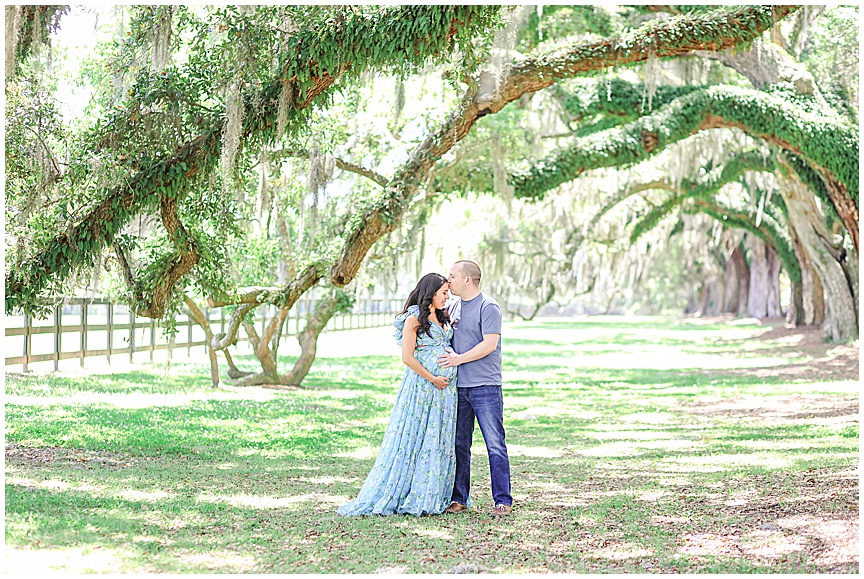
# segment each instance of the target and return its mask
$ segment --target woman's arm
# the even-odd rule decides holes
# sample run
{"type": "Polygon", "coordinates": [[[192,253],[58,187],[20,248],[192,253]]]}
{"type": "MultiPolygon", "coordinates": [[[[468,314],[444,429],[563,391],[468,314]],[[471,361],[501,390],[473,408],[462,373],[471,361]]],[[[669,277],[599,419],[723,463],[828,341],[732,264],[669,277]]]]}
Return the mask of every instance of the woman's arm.
{"type": "Polygon", "coordinates": [[[417,337],[417,329],[419,322],[415,316],[408,316],[403,329],[402,350],[402,361],[413,371],[426,380],[430,382],[438,389],[443,389],[447,387],[449,383],[449,378],[442,376],[435,376],[429,371],[415,358],[414,353],[417,337]]]}

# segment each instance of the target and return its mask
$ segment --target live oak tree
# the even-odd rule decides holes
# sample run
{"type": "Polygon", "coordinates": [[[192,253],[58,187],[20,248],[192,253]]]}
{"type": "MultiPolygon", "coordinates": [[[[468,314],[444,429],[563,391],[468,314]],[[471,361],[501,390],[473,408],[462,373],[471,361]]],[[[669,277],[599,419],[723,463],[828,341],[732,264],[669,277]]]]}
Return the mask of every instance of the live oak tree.
{"type": "MultiPolygon", "coordinates": [[[[788,6],[724,9],[652,22],[616,36],[564,43],[501,68],[484,68],[482,58],[500,10],[490,7],[226,7],[204,16],[182,7],[143,8],[130,22],[129,41],[117,47],[114,73],[133,68],[138,76],[81,138],[81,157],[100,160],[99,169],[80,159],[69,168],[57,188],[81,188],[80,202],[63,219],[59,235],[35,234],[24,226],[17,233],[30,240],[28,251],[6,271],[6,308],[36,312],[53,300],[73,272],[93,266],[110,246],[127,282],[127,295],[139,315],[170,318],[185,302],[185,289],[195,286],[215,306],[235,307],[226,335],[211,337],[212,354],[233,344],[250,311],[266,303],[277,309],[261,337],[249,332],[263,371],[245,382],[299,383],[314,357],[314,338],[335,310],[347,303],[335,290],[354,281],[372,247],[396,229],[410,209],[436,195],[428,186],[441,160],[484,118],[561,80],[699,51],[720,51],[750,42],[795,10],[788,6]],[[349,88],[367,69],[413,74],[431,61],[449,64],[450,81],[465,92],[441,123],[429,127],[404,162],[384,178],[374,169],[342,159],[343,167],[377,184],[369,195],[351,196],[349,213],[335,203],[328,214],[338,226],[307,255],[281,264],[284,281],[272,286],[240,287],[230,271],[225,239],[244,236],[232,214],[247,202],[253,165],[274,152],[289,151],[310,157],[300,136],[313,111],[333,106],[333,90],[349,88]],[[290,376],[279,373],[275,353],[283,319],[302,295],[322,283],[329,287],[306,326],[304,353],[290,376]],[[127,229],[134,217],[155,216],[160,224],[144,242],[130,238],[127,229]],[[189,42],[186,61],[161,67],[172,43],[189,42]],[[149,67],[140,62],[141,51],[152,53],[149,67]]],[[[732,113],[748,99],[768,108],[787,104],[771,94],[711,88],[689,99],[690,123],[739,123],[732,113]],[[722,122],[702,111],[719,103],[727,105],[722,122]]],[[[853,168],[823,157],[812,146],[797,153],[819,173],[832,197],[858,195],[849,177],[853,168]]],[[[517,196],[538,196],[557,184],[548,163],[513,179],[517,196]]],[[[637,120],[637,148],[662,149],[669,140],[659,118],[650,114],[637,120]]],[[[820,124],[818,130],[857,146],[857,137],[838,124],[820,124]]],[[[634,163],[641,153],[619,154],[608,163],[585,163],[581,169],[634,163]]],[[[280,241],[289,246],[291,229],[287,223],[280,241]]],[[[752,131],[763,139],[770,132],[759,125],[752,131]]]]}
{"type": "MultiPolygon", "coordinates": [[[[659,87],[653,91],[654,111],[644,107],[646,88],[617,81],[610,88],[596,85],[564,99],[567,111],[577,119],[603,117],[608,120],[592,124],[602,129],[577,138],[572,144],[515,175],[512,180],[517,196],[536,197],[594,167],[627,165],[649,159],[671,143],[686,139],[695,132],[725,127],[743,131],[776,146],[781,152],[777,165],[784,216],[800,262],[816,267],[821,284],[809,284],[809,288],[823,286],[827,292],[825,334],[838,341],[857,337],[857,272],[857,264],[858,199],[857,128],[831,107],[822,96],[810,75],[780,48],[767,44],[736,53],[712,53],[708,55],[739,71],[761,90],[756,92],[734,87],[700,86],[659,87]],[[851,246],[846,253],[826,228],[813,198],[819,196],[830,215],[836,215],[842,223],[851,246]],[[809,187],[797,186],[802,179],[809,187]]],[[[799,271],[794,267],[787,269],[793,284],[793,311],[803,312],[799,271]]],[[[669,201],[652,212],[651,224],[679,204],[669,201]]],[[[808,304],[812,310],[818,298],[811,295],[808,304]]],[[[724,222],[737,222],[724,213],[724,222]]]]}

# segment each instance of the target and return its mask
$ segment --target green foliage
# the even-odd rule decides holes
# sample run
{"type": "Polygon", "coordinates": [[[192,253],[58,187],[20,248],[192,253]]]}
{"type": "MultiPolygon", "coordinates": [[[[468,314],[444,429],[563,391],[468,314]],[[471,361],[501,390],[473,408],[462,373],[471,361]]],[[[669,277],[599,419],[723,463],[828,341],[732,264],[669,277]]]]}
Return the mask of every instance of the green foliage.
{"type": "Polygon", "coordinates": [[[801,61],[815,77],[823,94],[835,109],[843,113],[852,124],[858,124],[859,66],[859,38],[860,32],[859,9],[857,5],[828,7],[809,32],[805,46],[801,54],[801,61]]]}
{"type": "MultiPolygon", "coordinates": [[[[49,43],[49,36],[59,28],[59,22],[63,15],[67,14],[70,7],[63,5],[22,5],[6,7],[18,11],[18,30],[14,32],[17,40],[14,47],[15,73],[19,71],[22,63],[39,50],[39,48],[49,43]]],[[[7,25],[6,33],[11,32],[7,25]]],[[[7,22],[10,17],[7,12],[7,22]]],[[[7,43],[12,41],[7,39],[7,43]]]]}
{"type": "MultiPolygon", "coordinates": [[[[745,230],[755,235],[776,249],[792,282],[801,284],[801,269],[785,227],[780,225],[770,213],[763,210],[761,217],[748,199],[734,206],[728,206],[716,199],[715,194],[724,186],[738,181],[746,171],[774,172],[778,168],[772,157],[764,157],[760,151],[749,151],[733,157],[713,176],[702,182],[683,180],[678,193],[671,196],[659,205],[652,208],[635,223],[630,232],[630,244],[635,243],[637,239],[655,227],[678,207],[685,213],[703,213],[715,219],[726,227],[745,230]]],[[[773,199],[781,199],[779,195],[757,192],[773,199]]],[[[607,205],[600,212],[609,211],[607,205]]],[[[614,203],[621,201],[615,198],[614,203]]]]}
{"type": "Polygon", "coordinates": [[[708,215],[729,228],[742,229],[755,235],[775,249],[783,264],[791,282],[798,285],[802,282],[802,275],[799,262],[789,239],[785,226],[780,225],[770,213],[764,213],[757,225],[757,213],[751,208],[740,208],[728,207],[714,199],[710,201],[698,203],[683,209],[685,213],[696,213],[700,212],[708,215]]]}
{"type": "MultiPolygon", "coordinates": [[[[567,89],[557,88],[555,94],[561,104],[574,121],[583,121],[600,115],[609,116],[621,121],[633,121],[646,112],[645,107],[645,95],[648,88],[643,85],[635,84],[616,76],[603,79],[591,78],[577,79],[567,85],[567,89]]],[[[680,86],[656,86],[652,100],[654,108],[659,108],[682,96],[690,94],[707,87],[690,85],[680,86]]]]}
{"type": "MultiPolygon", "coordinates": [[[[288,131],[300,131],[308,114],[306,98],[314,83],[330,77],[356,78],[370,70],[414,70],[430,60],[443,61],[453,50],[461,50],[468,66],[473,66],[472,39],[491,30],[498,9],[474,6],[374,7],[341,7],[329,11],[318,7],[268,7],[257,10],[247,19],[236,6],[216,11],[215,23],[225,35],[221,45],[212,51],[203,34],[196,36],[186,63],[158,71],[138,70],[136,79],[125,98],[92,127],[62,187],[89,190],[73,214],[87,213],[88,218],[37,247],[6,276],[6,312],[20,308],[33,313],[53,299],[57,284],[75,270],[90,266],[133,215],[154,210],[162,197],[175,197],[185,204],[196,205],[199,190],[208,195],[209,178],[221,155],[223,125],[220,94],[221,77],[209,78],[216,62],[224,62],[237,38],[248,40],[242,46],[254,46],[261,54],[245,54],[246,59],[263,63],[253,67],[245,60],[228,59],[243,75],[246,114],[241,135],[252,149],[279,140],[276,133],[279,99],[288,82],[295,95],[288,117],[288,131]],[[282,8],[306,24],[296,33],[282,38],[274,23],[282,8]],[[96,174],[86,160],[97,152],[109,167],[96,174]],[[91,186],[96,181],[104,182],[107,172],[109,182],[124,183],[111,189],[91,186]],[[275,68],[268,64],[274,52],[277,56],[275,68]]],[[[154,8],[138,8],[127,41],[118,46],[118,59],[109,65],[124,71],[131,56],[147,42],[147,32],[168,7],[154,8]]],[[[176,25],[202,34],[206,23],[182,9],[176,25]]],[[[152,265],[170,263],[176,249],[171,248],[152,265]]],[[[310,257],[313,262],[333,252],[330,248],[310,257]]],[[[326,89],[315,101],[324,104],[331,95],[326,89]]]]}
{"type": "Polygon", "coordinates": [[[702,129],[709,118],[717,119],[718,126],[739,127],[750,135],[763,138],[799,154],[810,165],[818,167],[844,186],[857,206],[858,192],[858,130],[834,116],[818,116],[774,95],[748,89],[720,86],[701,89],[675,99],[655,112],[624,125],[578,139],[571,146],[558,151],[531,167],[515,173],[511,178],[517,197],[541,198],[548,191],[588,170],[601,167],[628,166],[657,154],[671,143],[679,141],[702,129]]]}
{"type": "Polygon", "coordinates": [[[529,14],[526,24],[520,31],[518,47],[521,52],[527,52],[535,49],[545,41],[549,39],[558,39],[575,36],[584,36],[588,35],[608,37],[621,32],[613,15],[604,5],[584,5],[570,6],[553,4],[540,7],[529,14]]]}

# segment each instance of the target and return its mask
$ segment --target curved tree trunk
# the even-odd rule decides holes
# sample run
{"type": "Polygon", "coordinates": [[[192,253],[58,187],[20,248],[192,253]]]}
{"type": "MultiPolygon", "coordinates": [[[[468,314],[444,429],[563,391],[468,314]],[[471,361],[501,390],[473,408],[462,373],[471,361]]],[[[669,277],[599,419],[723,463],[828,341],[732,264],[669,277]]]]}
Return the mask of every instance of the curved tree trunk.
{"type": "Polygon", "coordinates": [[[240,386],[272,384],[299,386],[308,373],[315,359],[318,337],[332,317],[340,310],[340,301],[331,293],[318,300],[315,308],[308,317],[304,329],[297,337],[302,351],[290,372],[284,375],[278,373],[277,361],[278,333],[288,312],[287,308],[281,308],[268,323],[264,334],[259,337],[254,327],[247,322],[244,325],[252,343],[256,355],[262,367],[262,372],[246,376],[236,384],[240,386]]]}
{"type": "Polygon", "coordinates": [[[825,293],[825,319],[822,327],[826,338],[836,342],[855,340],[858,336],[858,323],[856,309],[850,286],[842,267],[838,261],[839,249],[832,246],[830,241],[833,235],[825,226],[824,218],[816,205],[813,195],[790,169],[788,174],[780,176],[781,186],[780,190],[788,211],[788,217],[807,253],[818,276],[825,293]]]}
{"type": "Polygon", "coordinates": [[[315,359],[317,348],[318,337],[332,317],[339,311],[339,302],[331,293],[318,301],[315,308],[309,317],[303,331],[298,336],[298,341],[301,347],[301,354],[297,359],[292,370],[281,379],[281,384],[295,385],[299,386],[308,373],[315,359]]]}
{"type": "MultiPolygon", "coordinates": [[[[219,374],[217,352],[213,347],[214,339],[214,335],[205,314],[201,310],[193,300],[186,296],[185,300],[188,315],[204,330],[205,334],[207,350],[211,368],[211,380],[214,387],[219,385],[220,381],[219,374]]],[[[228,376],[233,379],[237,379],[252,373],[244,372],[237,369],[227,349],[222,350],[229,367],[228,376]]]]}
{"type": "Polygon", "coordinates": [[[206,347],[210,361],[211,373],[211,380],[214,387],[218,386],[220,382],[217,355],[212,346],[213,334],[206,316],[200,309],[195,302],[186,295],[185,300],[188,315],[204,330],[206,339],[206,347]]]}
{"type": "MultiPolygon", "coordinates": [[[[800,311],[796,312],[794,319],[790,319],[790,323],[797,325],[821,325],[824,320],[825,308],[822,287],[817,274],[813,268],[812,261],[792,222],[787,219],[787,226],[795,253],[799,261],[802,274],[800,311]]],[[[792,301],[798,308],[798,301],[792,301]]]]}
{"type": "Polygon", "coordinates": [[[859,276],[858,257],[853,248],[848,245],[845,248],[847,252],[845,258],[840,262],[845,274],[853,296],[853,302],[856,308],[856,316],[860,321],[860,305],[859,301],[860,297],[859,290],[859,276]]]}

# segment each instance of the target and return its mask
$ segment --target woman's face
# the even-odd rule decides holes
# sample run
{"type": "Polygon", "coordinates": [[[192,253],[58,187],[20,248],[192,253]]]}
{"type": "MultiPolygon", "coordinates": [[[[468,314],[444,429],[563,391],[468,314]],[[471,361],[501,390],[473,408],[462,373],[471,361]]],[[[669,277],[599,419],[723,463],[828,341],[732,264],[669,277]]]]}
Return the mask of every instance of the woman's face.
{"type": "Polygon", "coordinates": [[[444,309],[445,306],[448,299],[449,284],[445,282],[434,295],[432,299],[432,307],[435,309],[444,309]]]}

